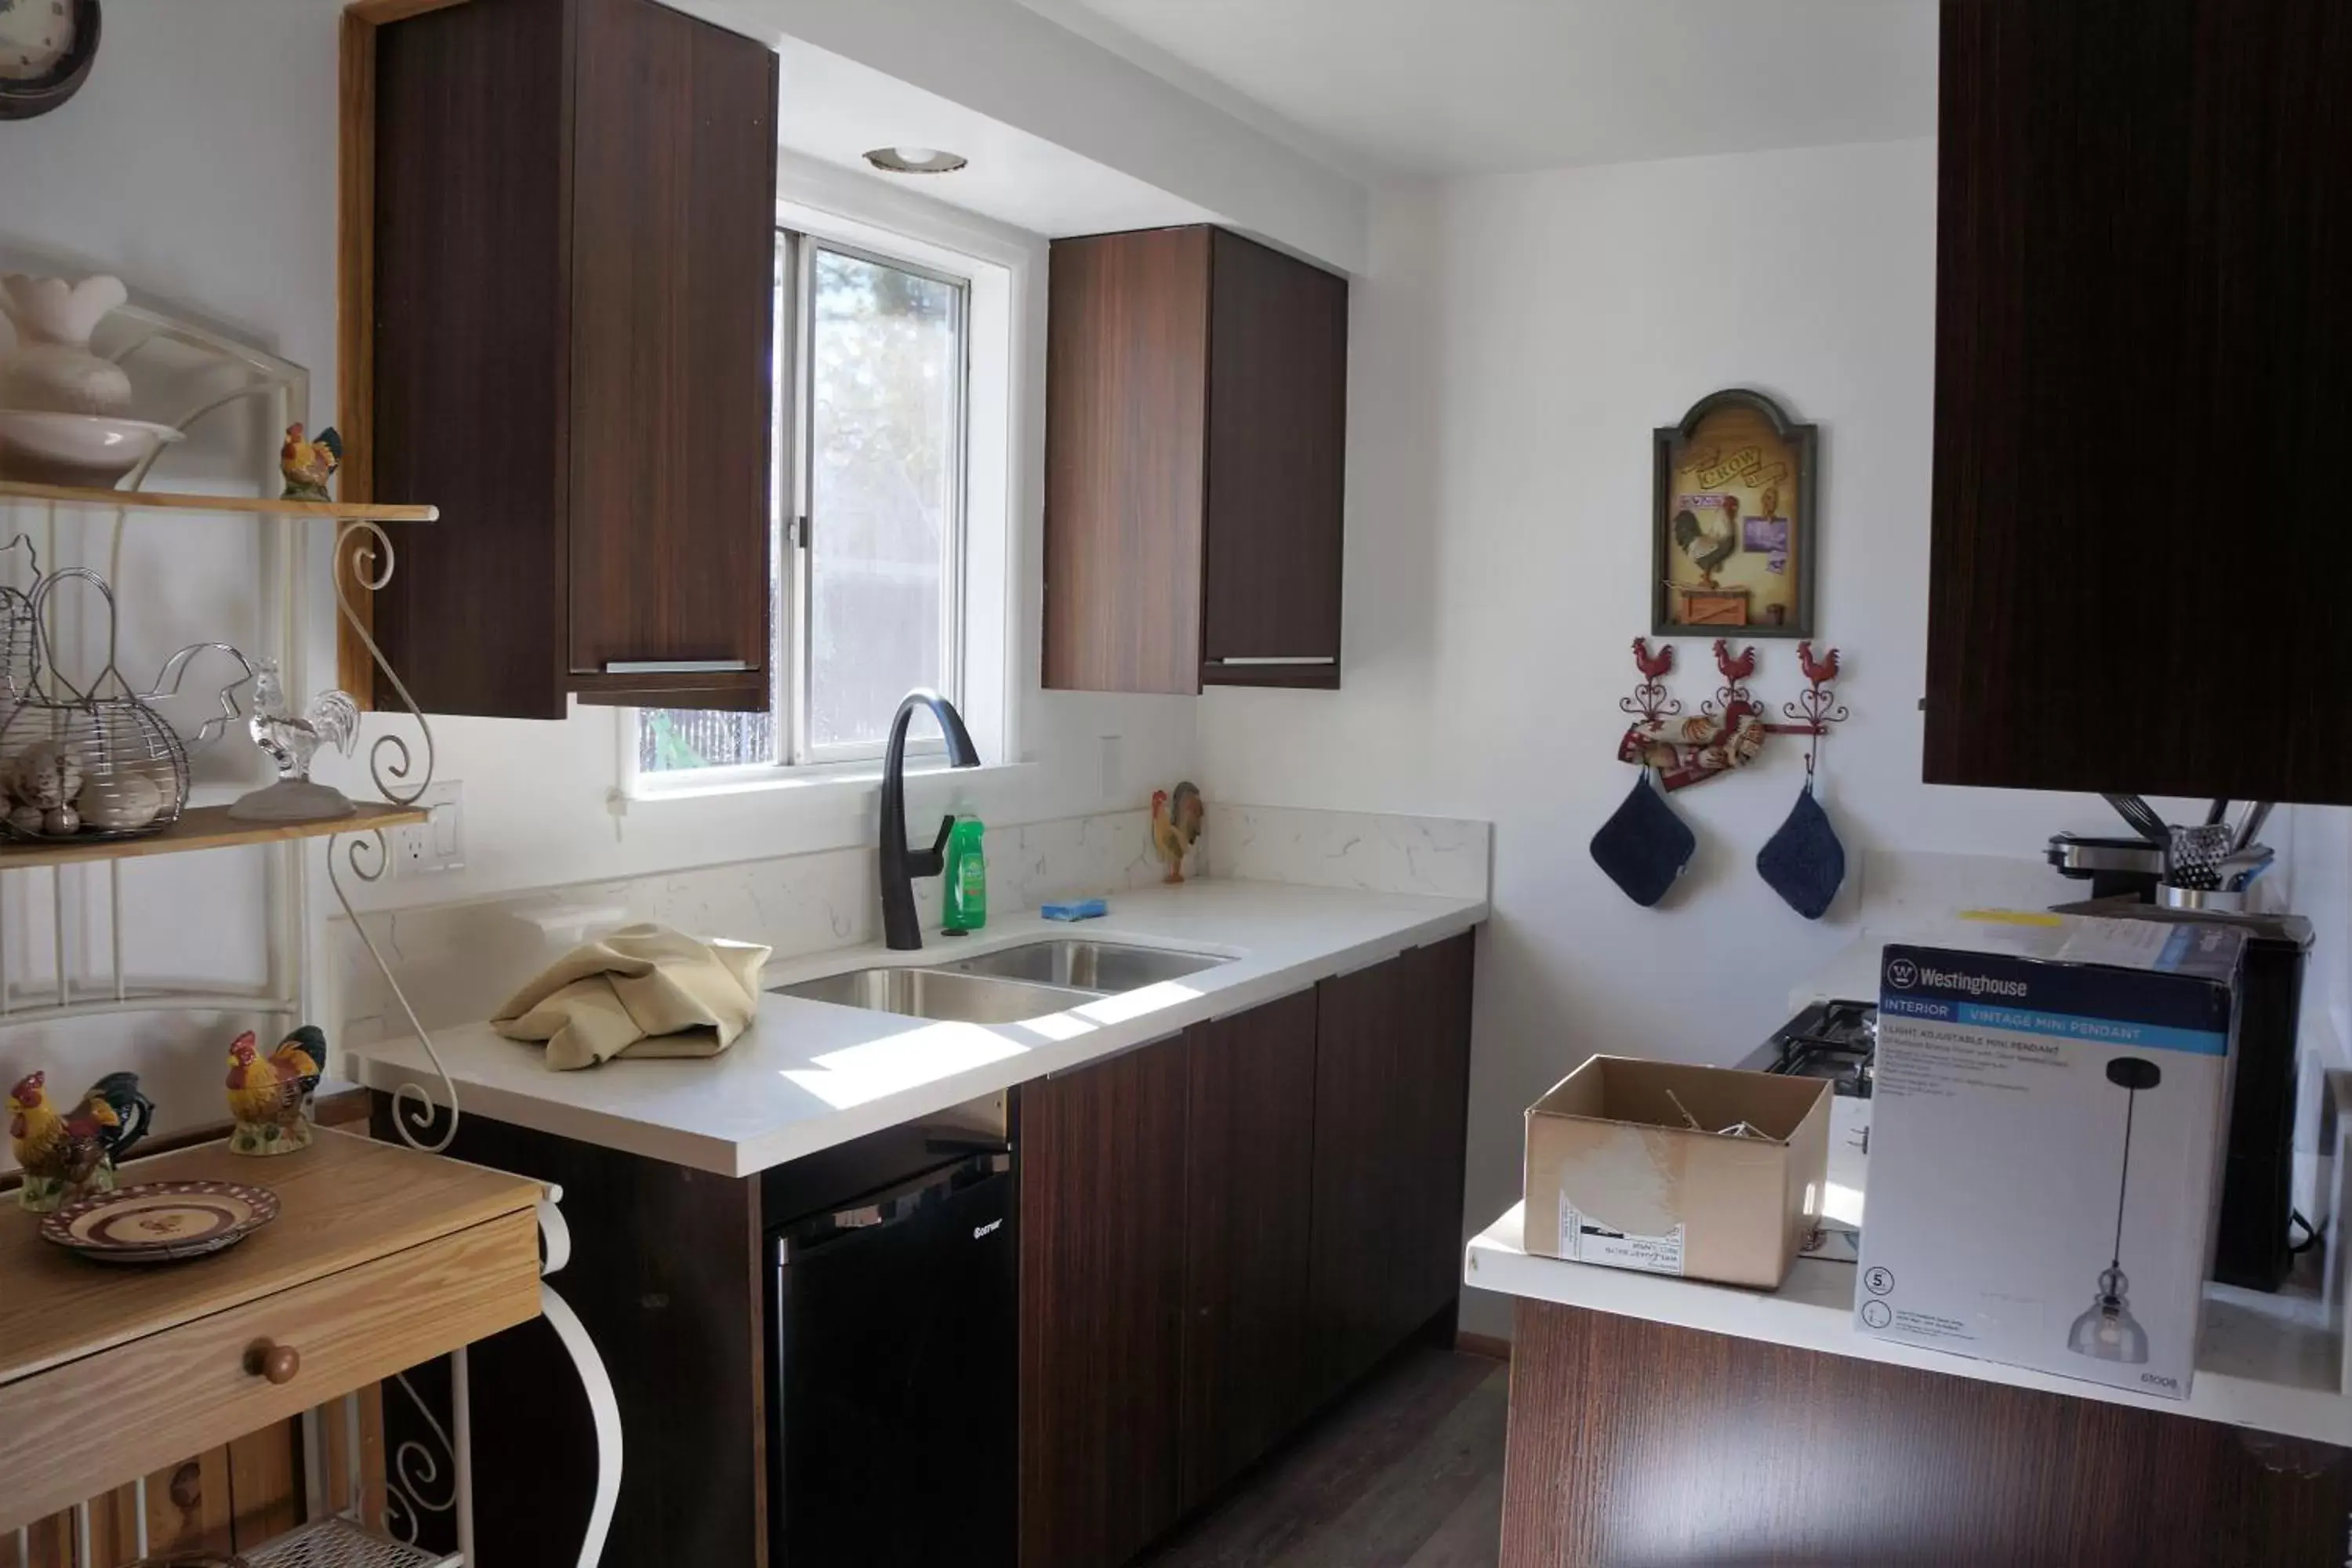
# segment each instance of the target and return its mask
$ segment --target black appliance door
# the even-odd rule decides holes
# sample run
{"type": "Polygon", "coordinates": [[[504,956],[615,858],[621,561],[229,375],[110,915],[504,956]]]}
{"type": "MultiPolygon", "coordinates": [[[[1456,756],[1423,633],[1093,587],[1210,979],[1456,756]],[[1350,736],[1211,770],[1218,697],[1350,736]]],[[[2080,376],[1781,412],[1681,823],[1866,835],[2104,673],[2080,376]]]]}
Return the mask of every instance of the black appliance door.
{"type": "Polygon", "coordinates": [[[877,1203],[800,1223],[771,1238],[776,1281],[771,1458],[772,1563],[779,1568],[966,1564],[972,1568],[1013,1568],[1016,1555],[1017,1331],[1015,1316],[1014,1178],[1003,1155],[953,1164],[877,1203]]]}

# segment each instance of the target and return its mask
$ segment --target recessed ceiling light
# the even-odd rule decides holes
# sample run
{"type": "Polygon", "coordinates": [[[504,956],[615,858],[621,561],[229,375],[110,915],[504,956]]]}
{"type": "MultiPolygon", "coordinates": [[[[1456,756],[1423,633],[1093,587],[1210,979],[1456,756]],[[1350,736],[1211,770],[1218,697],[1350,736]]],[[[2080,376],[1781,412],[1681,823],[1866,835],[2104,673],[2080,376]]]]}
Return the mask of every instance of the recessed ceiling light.
{"type": "Polygon", "coordinates": [[[969,159],[950,152],[919,147],[893,146],[869,150],[862,155],[877,169],[890,173],[928,174],[948,173],[966,167],[969,159]]]}

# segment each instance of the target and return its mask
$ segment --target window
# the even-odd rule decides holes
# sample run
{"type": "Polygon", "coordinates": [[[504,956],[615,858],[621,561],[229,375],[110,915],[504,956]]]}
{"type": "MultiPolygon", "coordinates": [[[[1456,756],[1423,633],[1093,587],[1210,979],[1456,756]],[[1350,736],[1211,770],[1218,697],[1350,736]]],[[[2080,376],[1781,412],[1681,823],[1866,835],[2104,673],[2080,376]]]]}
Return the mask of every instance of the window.
{"type": "MultiPolygon", "coordinates": [[[[961,702],[964,657],[971,279],[874,248],[788,229],[778,232],[776,495],[772,609],[774,708],[762,713],[656,710],[639,713],[635,761],[640,775],[845,762],[879,757],[897,703],[911,687],[932,686],[961,702]]],[[[937,731],[926,714],[918,723],[936,750],[937,731]]]]}

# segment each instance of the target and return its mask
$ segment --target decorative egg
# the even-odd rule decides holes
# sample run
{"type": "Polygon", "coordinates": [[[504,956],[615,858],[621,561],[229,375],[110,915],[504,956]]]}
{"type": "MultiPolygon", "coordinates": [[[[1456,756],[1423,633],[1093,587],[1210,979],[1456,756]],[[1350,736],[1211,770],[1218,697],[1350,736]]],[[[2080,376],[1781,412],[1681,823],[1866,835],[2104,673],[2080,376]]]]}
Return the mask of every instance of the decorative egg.
{"type": "Polygon", "coordinates": [[[79,794],[86,774],[79,755],[71,747],[54,742],[44,741],[26,747],[16,758],[11,789],[18,801],[48,809],[67,807],[79,794]]]}
{"type": "Polygon", "coordinates": [[[43,810],[41,826],[43,834],[51,837],[68,837],[78,833],[81,825],[81,815],[73,805],[58,805],[43,810]]]}
{"type": "Polygon", "coordinates": [[[29,836],[39,835],[43,830],[43,809],[37,806],[26,804],[15,806],[7,814],[7,825],[16,832],[29,836]]]}
{"type": "Polygon", "coordinates": [[[89,779],[75,800],[83,822],[100,830],[122,832],[142,828],[153,821],[163,809],[164,793],[155,781],[143,772],[120,769],[89,779]]]}

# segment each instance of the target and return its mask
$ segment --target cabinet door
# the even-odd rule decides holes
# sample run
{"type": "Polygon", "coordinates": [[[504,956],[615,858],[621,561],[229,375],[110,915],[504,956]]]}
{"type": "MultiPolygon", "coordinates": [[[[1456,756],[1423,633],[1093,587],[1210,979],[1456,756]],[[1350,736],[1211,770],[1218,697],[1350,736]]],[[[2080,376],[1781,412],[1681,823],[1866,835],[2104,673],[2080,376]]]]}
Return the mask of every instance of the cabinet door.
{"type": "Polygon", "coordinates": [[[1310,1391],[1304,1366],[1313,1163],[1316,997],[1311,990],[1187,1032],[1191,1059],[1181,1506],[1188,1511],[1213,1495],[1304,1417],[1310,1391]]]}
{"type": "Polygon", "coordinates": [[[1045,595],[1043,637],[1044,684],[1048,689],[1194,694],[1200,685],[1202,534],[1210,295],[1210,230],[1188,227],[1059,240],[1052,247],[1046,394],[1045,595]]]}
{"type": "Polygon", "coordinates": [[[1318,1403],[1354,1380],[1447,1306],[1458,1293],[1472,937],[1466,934],[1319,986],[1310,1279],[1310,1373],[1318,1403]]]}
{"type": "Polygon", "coordinates": [[[1204,682],[1336,686],[1339,680],[1349,285],[1346,279],[1221,230],[1213,237],[1205,544],[1201,621],[1204,682]]]}
{"type": "Polygon", "coordinates": [[[1399,1050],[1402,1133],[1401,1168],[1411,1173],[1398,1195],[1400,1310],[1419,1324],[1459,1298],[1465,1239],[1464,1190],[1475,933],[1464,934],[1410,952],[1402,958],[1406,1027],[1399,1050]]]}
{"type": "Polygon", "coordinates": [[[1023,1087],[1018,1105],[1021,1177],[1021,1558],[1026,1568],[1113,1568],[1170,1526],[1178,1517],[1189,1052],[1180,1038],[1023,1087]]]}
{"type": "Polygon", "coordinates": [[[2352,119],[2341,102],[2352,68],[2352,8],[2334,0],[1947,0],[1942,8],[1936,424],[1925,776],[1930,783],[2352,803],[2352,762],[2325,671],[2352,653],[2338,561],[2341,528],[2332,476],[2352,422],[2352,316],[2343,285],[2352,225],[2342,193],[2352,174],[2352,119]]]}
{"type": "Polygon", "coordinates": [[[646,0],[579,0],[576,19],[570,296],[570,672],[583,695],[677,694],[698,684],[740,699],[699,705],[762,705],[767,670],[775,261],[776,57],[758,43],[646,0]],[[612,664],[740,660],[745,672],[720,677],[614,674],[612,664]]]}

